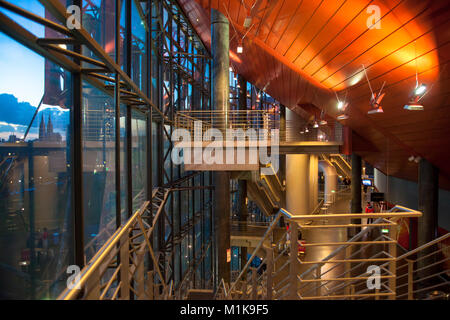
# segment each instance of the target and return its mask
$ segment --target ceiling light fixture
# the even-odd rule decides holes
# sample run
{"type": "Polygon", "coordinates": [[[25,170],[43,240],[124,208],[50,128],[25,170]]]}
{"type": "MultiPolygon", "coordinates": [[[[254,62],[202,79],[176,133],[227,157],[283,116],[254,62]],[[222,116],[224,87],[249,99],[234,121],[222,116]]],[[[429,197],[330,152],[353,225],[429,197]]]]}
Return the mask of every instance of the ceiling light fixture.
{"type": "Polygon", "coordinates": [[[337,105],[338,110],[343,112],[343,113],[337,116],[338,121],[339,120],[343,120],[348,119],[348,115],[345,114],[345,112],[348,106],[348,102],[344,101],[346,100],[347,91],[343,101],[340,100],[338,96],[336,91],[335,90],[335,94],[338,102],[337,105]]]}
{"type": "Polygon", "coordinates": [[[320,116],[320,120],[319,124],[322,125],[327,125],[327,122],[324,118],[323,120],[324,116],[324,111],[322,108],[320,116]]]}
{"type": "Polygon", "coordinates": [[[243,53],[243,49],[242,40],[240,40],[237,47],[237,53],[243,53]]]}
{"type": "Polygon", "coordinates": [[[422,84],[417,87],[416,87],[414,92],[416,96],[419,96],[423,94],[424,93],[425,93],[427,86],[423,84],[422,84]]]}
{"type": "Polygon", "coordinates": [[[366,79],[367,79],[368,85],[371,92],[370,104],[371,108],[371,110],[366,113],[371,114],[383,113],[384,111],[381,105],[381,101],[384,97],[386,95],[382,91],[386,82],[383,82],[383,83],[378,93],[374,93],[371,86],[365,67],[362,65],[366,79]]]}
{"type": "Polygon", "coordinates": [[[427,86],[423,84],[419,84],[418,74],[417,57],[417,52],[416,54],[416,60],[415,58],[416,66],[416,85],[408,103],[402,107],[406,110],[413,111],[420,111],[424,110],[424,106],[418,102],[432,89],[428,90],[427,91],[427,86]]]}

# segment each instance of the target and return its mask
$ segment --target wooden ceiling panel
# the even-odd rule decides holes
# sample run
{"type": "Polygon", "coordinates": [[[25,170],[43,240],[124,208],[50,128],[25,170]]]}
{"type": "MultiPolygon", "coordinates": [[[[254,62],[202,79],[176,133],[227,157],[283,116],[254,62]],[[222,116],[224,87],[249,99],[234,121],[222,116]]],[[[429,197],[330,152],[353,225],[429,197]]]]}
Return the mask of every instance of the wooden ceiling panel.
{"type": "Polygon", "coordinates": [[[447,1],[395,0],[345,0],[331,1],[309,0],[179,0],[180,4],[206,45],[210,46],[210,11],[212,7],[231,17],[230,35],[233,39],[230,44],[230,56],[232,64],[236,71],[291,109],[301,114],[307,112],[298,105],[314,104],[333,117],[337,116],[335,91],[341,100],[346,96],[349,103],[349,119],[341,122],[350,127],[378,151],[360,151],[364,159],[387,174],[411,180],[417,180],[417,164],[407,161],[411,155],[424,157],[441,169],[441,184],[450,188],[450,162],[449,129],[450,125],[449,76],[447,65],[450,60],[450,5],[447,1]],[[419,74],[419,80],[433,88],[422,100],[426,110],[420,112],[412,112],[403,109],[403,105],[407,102],[416,82],[416,69],[419,74]],[[385,89],[386,95],[382,102],[384,114],[368,115],[370,90],[362,70],[362,63],[366,66],[372,88],[375,92],[386,82],[385,89]],[[379,6],[381,16],[381,29],[367,29],[367,21],[371,13],[366,10],[371,5],[379,6]],[[244,26],[244,21],[248,14],[254,24],[243,41],[244,54],[236,54],[237,43],[248,30],[244,26]]]}

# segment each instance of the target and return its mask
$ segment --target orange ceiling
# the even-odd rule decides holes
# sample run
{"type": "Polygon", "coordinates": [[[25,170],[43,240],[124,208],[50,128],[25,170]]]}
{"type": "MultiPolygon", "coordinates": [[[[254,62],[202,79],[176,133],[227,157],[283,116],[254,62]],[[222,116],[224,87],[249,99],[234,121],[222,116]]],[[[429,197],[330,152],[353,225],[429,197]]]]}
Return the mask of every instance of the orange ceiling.
{"type": "Polygon", "coordinates": [[[354,130],[357,150],[367,161],[389,175],[417,181],[417,164],[407,160],[410,155],[423,156],[441,169],[441,187],[450,188],[450,146],[449,71],[447,66],[450,56],[450,3],[446,1],[396,0],[373,1],[362,0],[179,0],[180,4],[206,45],[210,47],[210,8],[218,9],[228,17],[232,24],[230,28],[230,59],[235,70],[257,86],[261,88],[292,110],[311,104],[323,109],[332,117],[337,116],[335,91],[341,100],[345,98],[349,102],[348,113],[350,118],[342,123],[354,130]],[[433,88],[422,100],[425,111],[409,111],[402,109],[415,85],[417,69],[419,81],[433,88]],[[386,96],[382,102],[384,114],[368,115],[370,91],[361,65],[365,66],[373,91],[379,90],[384,81],[386,96]],[[376,5],[380,10],[380,28],[368,29],[367,24],[373,11],[366,11],[376,5]],[[244,54],[236,54],[237,42],[244,36],[244,54]],[[244,28],[244,21],[248,15],[251,19],[250,29],[244,28]],[[364,143],[373,147],[364,149],[364,143]]]}

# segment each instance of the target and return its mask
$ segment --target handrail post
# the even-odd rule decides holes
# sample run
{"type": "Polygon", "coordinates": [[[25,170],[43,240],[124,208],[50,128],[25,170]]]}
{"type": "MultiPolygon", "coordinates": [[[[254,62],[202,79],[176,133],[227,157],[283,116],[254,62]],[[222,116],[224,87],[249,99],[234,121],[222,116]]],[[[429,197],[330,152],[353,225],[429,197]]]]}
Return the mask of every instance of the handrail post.
{"type": "Polygon", "coordinates": [[[121,281],[120,296],[121,300],[130,300],[130,288],[129,265],[130,256],[129,245],[129,236],[130,232],[128,231],[123,234],[121,238],[119,243],[120,247],[120,259],[121,263],[120,276],[121,281]]]}
{"type": "MultiPolygon", "coordinates": [[[[317,281],[316,284],[316,296],[321,296],[321,281],[317,281]]],[[[319,265],[316,270],[316,280],[321,279],[321,273],[322,265],[319,265]]]]}
{"type": "Polygon", "coordinates": [[[273,248],[269,248],[267,249],[266,250],[266,265],[267,267],[266,272],[267,278],[266,283],[267,281],[267,286],[266,299],[268,300],[272,300],[273,292],[273,270],[274,266],[273,255],[273,248]]]}
{"type": "Polygon", "coordinates": [[[297,243],[298,235],[298,226],[296,222],[292,220],[289,221],[290,245],[290,268],[289,279],[290,283],[289,294],[290,299],[294,300],[298,300],[298,284],[297,277],[299,272],[298,259],[298,241],[297,243]]]}
{"type": "Polygon", "coordinates": [[[136,273],[135,280],[137,288],[137,299],[139,300],[143,300],[145,295],[144,273],[144,253],[140,251],[137,255],[137,260],[136,273]]]}
{"type": "Polygon", "coordinates": [[[252,290],[252,300],[257,300],[257,294],[258,290],[257,285],[257,268],[251,268],[252,276],[251,274],[252,290]]]}
{"type": "MultiPolygon", "coordinates": [[[[350,278],[351,274],[350,269],[351,271],[351,263],[347,261],[350,258],[352,250],[351,246],[347,246],[345,249],[345,257],[346,263],[345,261],[344,268],[345,272],[344,277],[349,278],[350,278]]],[[[346,284],[344,290],[344,295],[349,295],[350,293],[350,280],[345,280],[346,284]]]]}
{"type": "Polygon", "coordinates": [[[392,240],[394,240],[394,242],[388,245],[389,249],[388,251],[392,258],[393,258],[389,263],[389,270],[392,276],[394,277],[389,278],[389,287],[392,293],[393,294],[389,295],[389,299],[394,300],[395,300],[396,296],[396,282],[397,272],[396,268],[397,250],[397,223],[394,222],[391,226],[388,227],[389,231],[389,235],[392,240]]]}
{"type": "Polygon", "coordinates": [[[89,278],[86,282],[85,287],[86,297],[85,295],[84,299],[89,300],[98,300],[100,297],[100,276],[99,271],[100,270],[96,269],[89,278]]]}
{"type": "Polygon", "coordinates": [[[414,300],[413,290],[413,279],[414,265],[414,261],[409,259],[406,259],[406,260],[408,264],[408,300],[414,300]]]}

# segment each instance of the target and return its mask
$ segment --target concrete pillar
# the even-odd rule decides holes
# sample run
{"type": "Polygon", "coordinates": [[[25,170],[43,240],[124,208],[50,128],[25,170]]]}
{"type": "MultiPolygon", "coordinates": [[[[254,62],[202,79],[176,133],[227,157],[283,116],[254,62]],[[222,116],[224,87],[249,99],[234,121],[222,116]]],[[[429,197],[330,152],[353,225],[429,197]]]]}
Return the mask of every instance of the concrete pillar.
{"type": "Polygon", "coordinates": [[[423,216],[418,220],[418,245],[420,246],[436,238],[437,237],[438,217],[438,204],[439,184],[438,186],[439,173],[438,169],[425,159],[421,159],[419,165],[418,192],[418,210],[422,212],[423,216]]]}
{"type": "MultiPolygon", "coordinates": [[[[293,214],[310,214],[310,156],[307,154],[287,154],[286,159],[286,209],[293,214]]],[[[294,123],[301,120],[299,116],[294,112],[286,108],[285,110],[286,114],[286,120],[290,123],[294,123]]],[[[296,136],[296,132],[286,132],[287,137],[296,136]]],[[[295,126],[289,126],[288,130],[296,131],[295,126]]]]}
{"type": "Polygon", "coordinates": [[[318,155],[315,155],[311,154],[310,157],[310,178],[309,182],[310,188],[310,212],[315,209],[318,203],[318,176],[319,164],[318,155]]]}
{"type": "Polygon", "coordinates": [[[310,213],[310,156],[307,154],[290,154],[286,156],[286,204],[287,210],[293,214],[309,214],[310,213]]]}
{"type": "Polygon", "coordinates": [[[319,161],[319,167],[322,172],[323,172],[325,181],[324,190],[324,202],[332,202],[333,200],[334,194],[337,190],[337,177],[336,168],[326,161],[319,161]]]}
{"type": "Polygon", "coordinates": [[[361,195],[361,157],[353,152],[351,158],[352,166],[352,170],[351,189],[352,197],[351,208],[351,212],[358,213],[362,212],[361,195]]]}
{"type": "MultiPolygon", "coordinates": [[[[212,99],[212,105],[214,109],[223,111],[225,118],[223,129],[227,127],[227,118],[229,107],[229,26],[228,19],[221,13],[217,10],[211,9],[211,35],[212,65],[212,83],[211,87],[212,99]]],[[[214,226],[215,233],[216,259],[216,286],[223,278],[226,283],[230,283],[230,262],[227,262],[227,250],[231,250],[230,243],[230,176],[229,172],[218,171],[214,173],[215,197],[214,226]]]]}
{"type": "MultiPolygon", "coordinates": [[[[418,210],[422,212],[423,216],[418,219],[418,246],[423,245],[437,238],[438,218],[439,170],[425,159],[421,159],[419,164],[418,185],[418,210]]],[[[436,246],[432,246],[420,252],[418,256],[417,269],[427,268],[418,272],[418,278],[424,278],[437,272],[438,271],[436,267],[430,267],[436,260],[436,255],[429,255],[437,249],[436,246]]],[[[424,281],[419,282],[418,289],[425,288],[435,284],[436,278],[434,277],[424,281]]],[[[417,298],[423,298],[420,294],[417,298]]]]}

